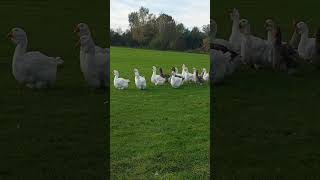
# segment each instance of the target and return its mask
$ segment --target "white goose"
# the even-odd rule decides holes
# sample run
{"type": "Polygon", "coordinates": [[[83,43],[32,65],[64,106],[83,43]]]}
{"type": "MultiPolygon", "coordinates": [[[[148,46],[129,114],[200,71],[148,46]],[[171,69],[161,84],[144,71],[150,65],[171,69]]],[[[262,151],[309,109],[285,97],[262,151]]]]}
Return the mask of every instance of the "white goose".
{"type": "Polygon", "coordinates": [[[141,90],[147,89],[146,88],[146,81],[145,77],[141,76],[140,75],[138,69],[134,69],[135,79],[135,83],[137,88],[141,90]]]}
{"type": "Polygon", "coordinates": [[[282,41],[282,37],[280,28],[273,20],[269,19],[267,19],[265,23],[265,27],[267,31],[268,36],[267,41],[271,43],[272,43],[273,47],[272,53],[272,57],[271,59],[273,67],[278,69],[281,67],[287,68],[291,68],[295,63],[295,59],[298,57],[298,53],[295,47],[297,47],[296,43],[299,39],[299,35],[298,35],[295,30],[294,32],[291,39],[289,44],[286,42],[282,41]]]}
{"type": "Polygon", "coordinates": [[[203,68],[202,73],[202,77],[204,81],[208,81],[209,79],[209,74],[206,69],[207,68],[203,68]]]}
{"type": "Polygon", "coordinates": [[[84,35],[80,37],[80,40],[81,48],[83,52],[84,67],[86,70],[84,73],[85,80],[86,80],[89,86],[95,88],[106,87],[108,86],[107,63],[108,57],[106,53],[99,52],[95,52],[95,44],[93,40],[89,36],[85,35],[84,35]]]}
{"type": "Polygon", "coordinates": [[[238,50],[235,49],[233,45],[229,41],[222,39],[215,38],[216,36],[218,27],[216,21],[212,19],[210,24],[212,29],[211,34],[212,32],[211,40],[212,38],[211,43],[213,43],[214,49],[221,49],[221,50],[226,48],[227,49],[230,51],[234,51],[232,52],[237,53],[235,52],[239,53],[240,51],[240,46],[238,50]]]}
{"type": "Polygon", "coordinates": [[[197,76],[197,72],[196,68],[193,67],[193,73],[191,79],[192,82],[196,83],[198,78],[197,76]]]}
{"type": "MultiPolygon", "coordinates": [[[[215,49],[215,47],[211,48],[211,56],[210,56],[212,63],[212,75],[213,83],[219,83],[223,81],[225,76],[232,74],[238,65],[240,65],[241,61],[239,55],[235,52],[222,45],[224,47],[215,49]]],[[[213,34],[213,40],[215,40],[215,36],[217,32],[217,25],[213,25],[215,27],[212,32],[213,34]]],[[[208,73],[207,79],[209,79],[209,75],[208,73]]],[[[204,77],[204,81],[205,79],[207,77],[204,77]]]]}
{"type": "Polygon", "coordinates": [[[129,79],[120,78],[119,76],[119,72],[116,70],[114,70],[114,87],[121,90],[126,89],[127,89],[130,81],[129,79]]]}
{"type": "Polygon", "coordinates": [[[166,79],[162,77],[161,76],[156,74],[157,69],[156,68],[154,65],[152,71],[153,69],[153,72],[151,78],[151,82],[155,84],[156,85],[163,85],[166,81],[166,79]]]}
{"type": "Polygon", "coordinates": [[[50,57],[45,55],[40,52],[36,51],[31,52],[27,52],[27,46],[28,42],[26,33],[23,29],[19,28],[13,28],[8,34],[8,36],[13,42],[16,46],[13,57],[12,69],[15,79],[20,83],[25,85],[30,88],[45,88],[53,86],[56,80],[57,66],[63,64],[63,60],[59,57],[50,57]]]}
{"type": "MultiPolygon", "coordinates": [[[[178,68],[176,67],[174,67],[175,75],[178,76],[184,77],[182,74],[183,73],[179,74],[181,73],[178,73],[178,68]]],[[[183,70],[181,71],[183,72],[183,70]]]]}
{"type": "Polygon", "coordinates": [[[239,28],[240,19],[240,15],[238,10],[234,8],[231,14],[230,15],[232,22],[232,32],[230,36],[229,41],[233,46],[233,48],[237,51],[235,52],[240,52],[242,39],[243,39],[241,32],[239,28]]]}
{"type": "MultiPolygon", "coordinates": [[[[84,23],[79,23],[76,27],[74,31],[74,32],[78,34],[79,38],[85,35],[90,37],[91,39],[92,37],[91,32],[88,25],[84,23]]],[[[84,53],[82,48],[80,48],[80,67],[82,72],[85,73],[86,70],[85,65],[86,64],[84,58],[84,53]]],[[[95,45],[95,52],[98,53],[107,53],[109,56],[110,52],[110,49],[108,48],[102,48],[98,46],[95,45]]]]}
{"type": "Polygon", "coordinates": [[[316,53],[316,39],[314,38],[310,38],[308,37],[309,31],[307,24],[303,22],[299,22],[296,27],[297,28],[297,32],[301,35],[301,38],[298,46],[298,50],[299,56],[305,60],[311,60],[312,58],[316,53]]]}
{"type": "Polygon", "coordinates": [[[189,68],[185,66],[183,70],[184,72],[184,77],[183,75],[184,79],[185,82],[189,82],[193,81],[193,74],[191,73],[189,73],[188,69],[189,68]]]}
{"type": "Polygon", "coordinates": [[[222,51],[218,51],[214,49],[211,49],[210,54],[211,52],[210,60],[211,58],[212,66],[212,79],[213,83],[221,83],[224,79],[227,74],[227,67],[229,63],[231,60],[231,54],[227,52],[228,53],[223,53],[222,51]]]}
{"type": "Polygon", "coordinates": [[[183,78],[176,76],[176,72],[174,71],[172,71],[172,74],[170,79],[170,83],[173,88],[179,88],[183,83],[183,78]]]}
{"type": "Polygon", "coordinates": [[[240,30],[243,34],[243,39],[241,45],[241,55],[242,61],[247,62],[245,63],[251,64],[256,66],[260,65],[264,66],[270,64],[272,61],[272,51],[273,49],[272,42],[267,41],[255,36],[251,35],[250,25],[248,20],[246,19],[241,19],[239,24],[240,30]]]}
{"type": "MultiPolygon", "coordinates": [[[[271,19],[267,19],[265,22],[265,28],[267,32],[267,40],[272,43],[274,43],[275,39],[274,38],[274,34],[276,33],[277,29],[277,25],[275,21],[271,19]]],[[[294,28],[294,31],[289,43],[284,41],[280,42],[283,44],[281,45],[287,45],[287,44],[293,48],[293,49],[297,49],[298,47],[300,37],[296,30],[296,28],[294,28]]],[[[294,21],[294,26],[296,26],[296,24],[294,21]]]]}

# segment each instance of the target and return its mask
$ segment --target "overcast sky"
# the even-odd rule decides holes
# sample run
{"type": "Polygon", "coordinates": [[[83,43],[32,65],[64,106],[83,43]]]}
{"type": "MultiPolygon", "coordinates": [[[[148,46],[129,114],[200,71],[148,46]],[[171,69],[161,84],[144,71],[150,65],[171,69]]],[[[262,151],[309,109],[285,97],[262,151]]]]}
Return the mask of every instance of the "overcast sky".
{"type": "Polygon", "coordinates": [[[165,13],[172,16],[178,23],[183,23],[187,28],[191,28],[195,26],[199,27],[199,28],[206,24],[210,24],[210,0],[110,0],[110,24],[112,29],[120,28],[123,30],[128,29],[129,25],[128,20],[128,14],[131,12],[136,11],[142,6],[148,8],[150,13],[156,14],[157,16],[161,13],[165,13]]]}

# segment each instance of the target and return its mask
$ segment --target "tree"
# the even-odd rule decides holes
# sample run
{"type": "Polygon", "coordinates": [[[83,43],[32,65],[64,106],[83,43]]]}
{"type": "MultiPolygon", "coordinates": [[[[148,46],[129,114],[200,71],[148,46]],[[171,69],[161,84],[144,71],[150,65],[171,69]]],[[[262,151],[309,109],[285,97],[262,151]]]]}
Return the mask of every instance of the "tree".
{"type": "Polygon", "coordinates": [[[199,28],[195,27],[190,30],[181,23],[177,24],[173,17],[167,14],[163,13],[157,16],[149,12],[149,9],[142,7],[138,11],[132,12],[128,15],[128,19],[130,28],[124,32],[120,29],[110,31],[111,45],[123,46],[136,47],[141,47],[159,49],[165,50],[169,49],[182,51],[194,49],[198,49],[202,51],[202,49],[208,50],[210,45],[208,38],[210,37],[210,25],[204,25],[201,30],[201,32],[199,28]]]}
{"type": "Polygon", "coordinates": [[[144,46],[148,45],[154,36],[156,32],[155,21],[155,17],[153,14],[149,14],[149,10],[147,8],[141,7],[138,12],[133,12],[128,15],[129,24],[132,34],[133,39],[143,46],[144,46]]]}
{"type": "Polygon", "coordinates": [[[176,31],[175,30],[176,24],[173,18],[170,16],[166,14],[162,14],[157,18],[158,32],[158,37],[161,45],[161,49],[168,49],[170,46],[171,41],[175,39],[175,35],[176,31]]]}
{"type": "Polygon", "coordinates": [[[203,48],[205,51],[209,51],[210,47],[210,24],[206,25],[205,24],[202,28],[203,33],[204,31],[204,36],[205,36],[203,40],[203,48]]]}

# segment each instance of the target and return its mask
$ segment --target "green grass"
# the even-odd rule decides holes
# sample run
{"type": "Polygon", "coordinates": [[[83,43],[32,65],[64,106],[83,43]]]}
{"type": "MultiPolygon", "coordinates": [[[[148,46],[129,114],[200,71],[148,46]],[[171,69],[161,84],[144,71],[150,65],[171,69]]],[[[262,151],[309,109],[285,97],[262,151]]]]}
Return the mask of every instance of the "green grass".
{"type": "MultiPolygon", "coordinates": [[[[319,134],[320,120],[319,106],[320,98],[319,72],[309,67],[302,67],[297,75],[292,76],[267,70],[257,71],[240,69],[221,86],[215,86],[212,94],[215,100],[213,138],[213,169],[216,179],[236,176],[240,179],[250,179],[254,177],[258,179],[275,179],[275,176],[281,176],[285,179],[296,179],[319,178],[320,156],[319,134]]],[[[297,16],[304,20],[310,20],[310,33],[314,33],[314,28],[320,25],[317,23],[318,13],[315,0],[304,3],[300,1],[279,1],[273,0],[267,1],[247,0],[233,1],[212,1],[212,17],[216,19],[219,27],[218,36],[224,38],[229,37],[231,30],[231,22],[226,10],[235,7],[239,9],[241,16],[247,18],[251,23],[252,31],[261,37],[265,37],[263,26],[265,19],[272,15],[280,24],[283,30],[284,40],[288,40],[292,33],[291,28],[291,18],[297,16]]]]}
{"type": "Polygon", "coordinates": [[[0,28],[0,79],[1,83],[0,92],[0,160],[0,179],[55,179],[106,178],[107,172],[106,154],[107,150],[106,127],[106,108],[103,103],[105,99],[105,91],[89,89],[82,77],[79,66],[79,49],[75,49],[76,37],[73,33],[74,26],[80,22],[87,22],[92,29],[94,38],[99,46],[108,46],[108,6],[107,1],[94,0],[89,2],[81,1],[32,0],[28,1],[16,0],[1,0],[0,5],[0,15],[1,19],[0,28]],[[24,28],[28,35],[29,45],[29,50],[38,50],[50,56],[61,56],[65,61],[64,67],[59,69],[56,86],[47,90],[32,90],[20,87],[11,73],[11,66],[14,47],[13,43],[4,36],[15,26],[24,28]],[[20,128],[16,128],[19,120],[21,124],[20,128]]]}
{"type": "Polygon", "coordinates": [[[194,67],[198,69],[205,67],[208,69],[209,65],[209,56],[204,54],[198,54],[123,48],[111,47],[111,74],[115,68],[120,71],[120,76],[131,79],[129,89],[120,91],[111,86],[111,107],[110,111],[111,121],[111,178],[117,179],[207,179],[209,174],[209,111],[210,101],[208,84],[201,86],[193,84],[187,84],[178,89],[174,89],[168,84],[161,86],[156,86],[150,83],[150,79],[152,72],[152,66],[162,67],[167,74],[173,65],[181,68],[181,66],[184,62],[190,69],[194,67]],[[141,74],[146,77],[147,83],[147,90],[143,91],[135,89],[133,69],[138,68],[141,74]]]}

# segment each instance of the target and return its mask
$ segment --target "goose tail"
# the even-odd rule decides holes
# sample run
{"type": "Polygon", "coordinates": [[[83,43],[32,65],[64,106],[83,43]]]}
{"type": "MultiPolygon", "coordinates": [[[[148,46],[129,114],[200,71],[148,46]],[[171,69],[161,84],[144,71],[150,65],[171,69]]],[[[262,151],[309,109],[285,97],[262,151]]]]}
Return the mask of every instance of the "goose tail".
{"type": "Polygon", "coordinates": [[[57,64],[57,65],[61,65],[65,62],[64,61],[61,57],[56,57],[55,60],[57,64]]]}

